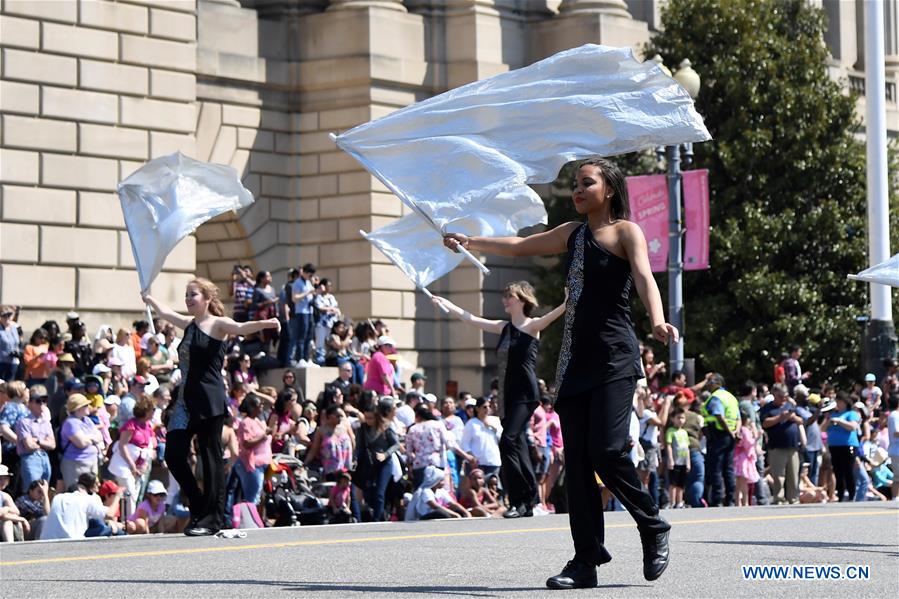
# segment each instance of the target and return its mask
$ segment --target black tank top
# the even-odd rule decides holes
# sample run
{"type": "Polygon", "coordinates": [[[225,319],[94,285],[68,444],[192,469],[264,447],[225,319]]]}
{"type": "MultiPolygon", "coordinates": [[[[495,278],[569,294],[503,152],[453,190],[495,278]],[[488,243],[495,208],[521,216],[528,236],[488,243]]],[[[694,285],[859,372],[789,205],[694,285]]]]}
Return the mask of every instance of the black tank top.
{"type": "Polygon", "coordinates": [[[223,378],[221,373],[225,354],[225,343],[204,333],[193,321],[185,329],[183,338],[178,348],[179,368],[182,373],[182,394],[187,410],[191,417],[210,418],[224,415],[228,403],[223,378]]]}
{"type": "Polygon", "coordinates": [[[499,389],[501,393],[498,403],[500,419],[505,417],[504,408],[505,404],[538,402],[539,394],[536,373],[536,363],[539,347],[539,340],[515,327],[512,323],[508,322],[503,329],[497,348],[499,389]]]}
{"type": "Polygon", "coordinates": [[[633,282],[629,261],[611,253],[595,240],[588,226],[585,222],[568,238],[568,278],[569,297],[566,307],[565,321],[556,379],[558,398],[575,395],[592,389],[607,382],[625,378],[640,378],[644,376],[639,354],[639,348],[630,311],[630,298],[633,282]]]}

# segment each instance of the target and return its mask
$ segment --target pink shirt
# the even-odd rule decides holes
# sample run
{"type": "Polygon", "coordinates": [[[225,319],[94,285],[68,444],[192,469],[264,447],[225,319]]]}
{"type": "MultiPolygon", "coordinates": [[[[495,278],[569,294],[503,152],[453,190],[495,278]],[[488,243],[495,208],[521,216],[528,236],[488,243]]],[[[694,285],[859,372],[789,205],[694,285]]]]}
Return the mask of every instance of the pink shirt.
{"type": "Polygon", "coordinates": [[[532,416],[531,423],[531,428],[533,433],[535,445],[539,447],[546,447],[547,443],[547,428],[548,424],[547,415],[542,406],[538,405],[532,416]]]}
{"type": "Polygon", "coordinates": [[[247,417],[240,422],[237,432],[239,447],[239,459],[247,471],[252,472],[260,466],[266,466],[272,461],[272,456],[271,443],[264,441],[250,448],[246,447],[245,442],[250,439],[257,438],[265,432],[266,428],[264,423],[257,418],[251,418],[247,417]]]}
{"type": "Polygon", "coordinates": [[[389,381],[393,381],[394,373],[394,367],[382,352],[374,352],[368,364],[366,374],[366,379],[362,389],[372,390],[381,395],[392,395],[392,383],[384,384],[383,379],[385,376],[389,381]]]}
{"type": "Polygon", "coordinates": [[[155,439],[155,436],[151,422],[140,422],[134,418],[130,418],[120,431],[120,435],[128,430],[133,432],[130,444],[145,449],[151,446],[151,442],[155,439]]]}
{"type": "Polygon", "coordinates": [[[333,487],[330,493],[330,499],[329,504],[333,512],[339,511],[348,507],[350,496],[351,488],[350,484],[344,488],[338,485],[333,487]]]}
{"type": "Polygon", "coordinates": [[[553,448],[560,449],[564,447],[562,437],[560,419],[558,414],[554,411],[550,413],[546,413],[547,424],[553,448]]]}

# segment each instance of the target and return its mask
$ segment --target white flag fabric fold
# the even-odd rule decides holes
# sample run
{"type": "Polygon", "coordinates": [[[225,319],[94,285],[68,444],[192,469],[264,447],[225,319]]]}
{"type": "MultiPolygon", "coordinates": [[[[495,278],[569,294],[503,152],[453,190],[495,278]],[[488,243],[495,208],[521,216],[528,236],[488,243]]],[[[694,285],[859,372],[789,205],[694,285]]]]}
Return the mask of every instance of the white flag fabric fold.
{"type": "MultiPolygon", "coordinates": [[[[639,63],[630,49],[587,45],[558,54],[529,66],[457,88],[352,129],[334,138],[336,145],[353,156],[405,203],[422,213],[422,222],[445,232],[463,232],[459,223],[477,221],[483,213],[497,213],[491,206],[500,193],[520,192],[527,184],[552,182],[565,162],[595,156],[610,156],[662,145],[704,141],[711,138],[686,91],[654,62],[639,63]]],[[[388,242],[398,249],[403,243],[388,231],[379,237],[381,251],[388,242]]],[[[431,248],[430,260],[443,264],[452,263],[439,255],[448,251],[440,245],[431,248]]],[[[493,235],[513,235],[518,230],[493,228],[493,235]]],[[[524,226],[545,222],[545,212],[534,219],[524,226]]],[[[434,278],[440,268],[423,278],[434,278]]]]}
{"type": "Polygon", "coordinates": [[[229,166],[204,163],[177,152],[150,161],[133,173],[118,185],[117,190],[130,239],[142,291],[147,291],[162,268],[167,256],[178,243],[205,222],[224,212],[248,206],[254,201],[252,194],[242,185],[237,171],[229,166]]]}
{"type": "MultiPolygon", "coordinates": [[[[442,234],[433,228],[417,213],[411,213],[371,233],[362,234],[411,279],[416,286],[422,289],[454,268],[464,259],[461,255],[444,249],[442,234]]],[[[475,215],[462,216],[449,222],[452,230],[470,235],[487,236],[509,235],[535,223],[546,222],[546,214],[542,199],[530,188],[526,186],[512,192],[499,194],[475,215]]]]}
{"type": "Polygon", "coordinates": [[[850,279],[872,283],[876,283],[895,287],[899,287],[899,253],[889,259],[883,262],[864,270],[856,275],[849,275],[850,279]]]}

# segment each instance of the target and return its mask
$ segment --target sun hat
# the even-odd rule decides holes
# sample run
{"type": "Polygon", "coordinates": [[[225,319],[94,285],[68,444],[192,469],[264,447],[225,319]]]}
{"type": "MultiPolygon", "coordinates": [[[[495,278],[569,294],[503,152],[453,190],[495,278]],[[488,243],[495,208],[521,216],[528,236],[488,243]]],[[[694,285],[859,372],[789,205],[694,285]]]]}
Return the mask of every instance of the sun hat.
{"type": "Polygon", "coordinates": [[[5,464],[0,464],[0,477],[10,477],[10,472],[8,468],[5,464]]]}
{"type": "Polygon", "coordinates": [[[821,403],[822,399],[820,395],[816,393],[813,393],[808,396],[808,401],[810,405],[817,405],[821,403]]]}
{"type": "Polygon", "coordinates": [[[836,402],[831,398],[826,398],[823,400],[823,404],[821,408],[821,413],[831,411],[836,408],[836,402]]]}
{"type": "Polygon", "coordinates": [[[83,407],[90,405],[90,402],[83,394],[77,393],[70,395],[66,403],[66,409],[69,414],[71,414],[83,407]]]}
{"type": "Polygon", "coordinates": [[[70,363],[75,363],[75,360],[71,353],[64,353],[58,358],[58,362],[63,363],[63,362],[70,363]]]}

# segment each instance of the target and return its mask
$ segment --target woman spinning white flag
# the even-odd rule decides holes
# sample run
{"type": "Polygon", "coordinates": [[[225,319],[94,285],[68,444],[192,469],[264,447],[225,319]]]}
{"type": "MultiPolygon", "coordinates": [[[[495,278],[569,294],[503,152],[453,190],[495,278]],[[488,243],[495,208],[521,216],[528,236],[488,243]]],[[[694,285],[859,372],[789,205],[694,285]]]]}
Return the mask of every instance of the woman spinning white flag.
{"type": "Polygon", "coordinates": [[[513,235],[522,228],[547,221],[542,202],[527,184],[553,182],[563,164],[580,158],[615,155],[657,146],[709,140],[710,136],[686,91],[654,62],[638,63],[631,49],[587,45],[557,54],[527,67],[477,81],[413,105],[333,137],[336,144],[358,160],[416,213],[366,236],[421,288],[450,271],[464,258],[442,247],[442,231],[489,236],[513,235]]]}

